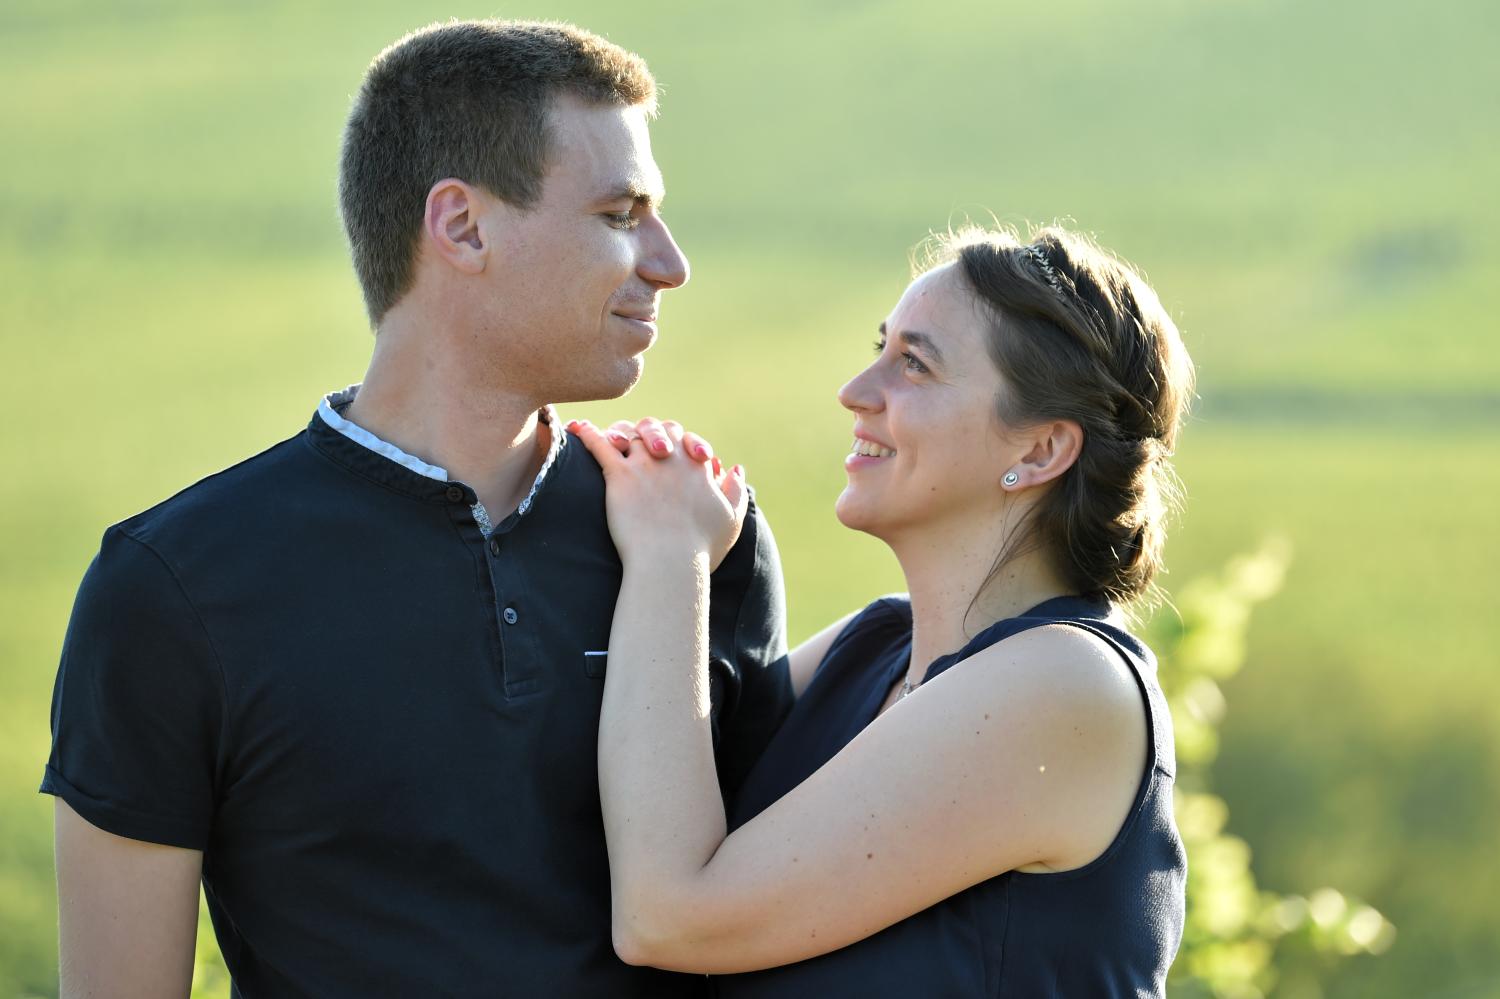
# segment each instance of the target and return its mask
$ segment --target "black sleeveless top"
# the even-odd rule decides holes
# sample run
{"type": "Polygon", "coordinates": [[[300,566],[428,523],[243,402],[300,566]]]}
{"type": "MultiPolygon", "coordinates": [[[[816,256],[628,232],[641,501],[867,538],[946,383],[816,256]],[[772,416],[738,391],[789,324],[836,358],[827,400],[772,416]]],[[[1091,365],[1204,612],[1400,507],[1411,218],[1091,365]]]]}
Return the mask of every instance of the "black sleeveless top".
{"type": "MultiPolygon", "coordinates": [[[[958,652],[936,659],[925,674],[927,683],[954,664],[999,641],[1034,627],[1059,623],[1087,630],[1116,649],[1136,677],[1148,723],[1148,757],[1129,816],[1105,852],[1084,867],[1060,873],[1034,874],[1011,871],[989,879],[850,946],[819,957],[773,969],[712,979],[718,995],[727,999],[877,997],[1013,997],[1017,999],[1139,997],[1164,996],[1166,972],[1176,952],[1183,930],[1186,859],[1173,817],[1172,792],[1175,761],[1171,723],[1150,650],[1107,619],[1107,604],[1063,596],[988,627],[958,652]]],[[[731,830],[744,824],[827,762],[874,718],[889,691],[908,669],[912,616],[906,596],[878,599],[852,620],[834,642],[802,696],[744,784],[728,815],[731,830]]]]}

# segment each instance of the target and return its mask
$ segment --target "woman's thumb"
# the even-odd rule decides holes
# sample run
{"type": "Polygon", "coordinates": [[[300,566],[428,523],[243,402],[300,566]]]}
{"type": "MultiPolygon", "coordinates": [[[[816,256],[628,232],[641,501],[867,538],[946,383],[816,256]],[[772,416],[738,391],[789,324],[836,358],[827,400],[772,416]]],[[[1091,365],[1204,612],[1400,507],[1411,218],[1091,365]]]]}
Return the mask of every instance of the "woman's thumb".
{"type": "Polygon", "coordinates": [[[721,486],[724,495],[733,508],[736,522],[741,524],[747,512],[749,499],[749,490],[742,465],[736,465],[724,475],[721,486]]]}

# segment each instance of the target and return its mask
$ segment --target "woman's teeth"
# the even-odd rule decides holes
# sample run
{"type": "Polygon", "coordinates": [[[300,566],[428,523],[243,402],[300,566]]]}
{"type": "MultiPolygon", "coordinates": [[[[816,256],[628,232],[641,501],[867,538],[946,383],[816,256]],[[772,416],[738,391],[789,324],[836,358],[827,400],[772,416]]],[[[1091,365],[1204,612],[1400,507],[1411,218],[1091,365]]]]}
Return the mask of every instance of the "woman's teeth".
{"type": "Polygon", "coordinates": [[[896,451],[872,442],[856,438],[853,443],[852,453],[857,455],[875,457],[890,457],[896,455],[896,451]]]}

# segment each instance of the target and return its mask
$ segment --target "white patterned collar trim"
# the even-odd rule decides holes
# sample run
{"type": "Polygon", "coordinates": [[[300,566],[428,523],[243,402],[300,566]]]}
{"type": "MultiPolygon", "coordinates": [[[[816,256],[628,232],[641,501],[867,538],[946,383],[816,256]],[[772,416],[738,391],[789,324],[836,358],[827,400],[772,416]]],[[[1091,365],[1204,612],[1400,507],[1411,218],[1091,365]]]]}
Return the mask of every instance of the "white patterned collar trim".
{"type": "Polygon", "coordinates": [[[548,430],[549,435],[548,451],[543,463],[527,495],[518,506],[519,514],[524,515],[529,512],[538,493],[561,452],[568,435],[561,423],[553,406],[549,404],[542,407],[538,412],[539,420],[548,430]]]}
{"type": "Polygon", "coordinates": [[[445,482],[449,481],[448,472],[441,467],[429,464],[371,433],[341,416],[337,409],[353,401],[360,386],[357,382],[342,390],[328,393],[318,407],[318,413],[328,425],[348,438],[420,475],[445,482]]]}
{"type": "MultiPolygon", "coordinates": [[[[358,382],[338,391],[327,393],[319,404],[318,413],[326,424],[349,439],[423,476],[444,482],[451,481],[448,472],[441,467],[427,463],[343,417],[337,410],[353,401],[360,387],[358,382]]],[[[518,511],[522,516],[529,512],[536,496],[563,447],[567,436],[559,421],[554,407],[548,404],[538,411],[539,420],[547,429],[549,439],[547,455],[527,495],[520,504],[518,511]]],[[[474,505],[476,520],[487,535],[492,529],[491,522],[481,503],[474,505]]]]}

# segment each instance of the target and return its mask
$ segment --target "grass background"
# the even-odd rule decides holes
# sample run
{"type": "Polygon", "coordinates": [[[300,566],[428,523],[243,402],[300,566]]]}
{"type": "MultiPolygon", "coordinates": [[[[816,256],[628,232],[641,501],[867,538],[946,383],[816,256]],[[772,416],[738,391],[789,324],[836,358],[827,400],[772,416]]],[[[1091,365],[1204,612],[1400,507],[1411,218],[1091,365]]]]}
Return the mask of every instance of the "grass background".
{"type": "Polygon", "coordinates": [[[72,594],[105,526],[301,428],[322,392],[359,379],[371,344],[336,222],[334,173],[341,120],[368,58],[404,31],[440,17],[497,15],[572,19],[645,54],[665,89],[653,140],[671,192],[666,214],[695,268],[691,285],[668,296],[644,383],[627,401],[566,409],[597,418],[654,412],[682,417],[750,470],[782,542],[795,639],[900,580],[885,550],[832,519],[850,421],[833,400],[907,280],[907,250],[929,230],[969,218],[1073,223],[1144,268],[1181,326],[1199,367],[1201,400],[1179,453],[1190,502],[1170,545],[1168,588],[1280,533],[1296,554],[1286,589],[1256,616],[1248,668],[1230,684],[1219,782],[1265,887],[1293,892],[1331,884],[1375,903],[1400,931],[1388,954],[1342,964],[1326,986],[1327,997],[1499,997],[1500,680],[1491,568],[1500,552],[1500,362],[1492,301],[1498,263],[1500,8],[1481,0],[1437,4],[1151,0],[1041,4],[863,2],[451,4],[10,0],[0,9],[0,519],[0,996],[56,994],[49,800],[34,794],[48,746],[47,705],[72,594]]]}

